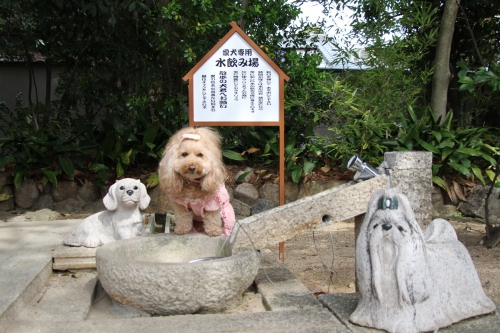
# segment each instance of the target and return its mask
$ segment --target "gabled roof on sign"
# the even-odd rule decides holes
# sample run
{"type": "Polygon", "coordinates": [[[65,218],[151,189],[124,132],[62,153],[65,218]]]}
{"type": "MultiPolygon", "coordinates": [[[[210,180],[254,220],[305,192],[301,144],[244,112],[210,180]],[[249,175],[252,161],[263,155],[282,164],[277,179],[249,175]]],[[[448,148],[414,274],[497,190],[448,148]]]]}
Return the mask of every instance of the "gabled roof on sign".
{"type": "Polygon", "coordinates": [[[273,69],[275,69],[281,79],[287,81],[290,79],[267,55],[258,45],[253,42],[250,38],[235,22],[231,22],[232,29],[200,60],[183,78],[184,81],[187,81],[192,78],[199,68],[203,66],[208,59],[235,33],[239,34],[243,38],[273,69]]]}

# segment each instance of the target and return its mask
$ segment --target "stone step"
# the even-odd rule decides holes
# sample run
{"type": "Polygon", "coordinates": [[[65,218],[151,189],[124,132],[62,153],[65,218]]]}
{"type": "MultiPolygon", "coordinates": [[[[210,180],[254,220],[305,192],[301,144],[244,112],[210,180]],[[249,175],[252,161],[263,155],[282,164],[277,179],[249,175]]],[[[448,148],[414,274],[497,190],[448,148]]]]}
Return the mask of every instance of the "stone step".
{"type": "Polygon", "coordinates": [[[315,296],[311,294],[305,285],[297,278],[289,270],[283,263],[278,260],[278,257],[269,250],[265,249],[260,252],[261,260],[261,267],[255,279],[255,283],[259,292],[262,296],[264,304],[268,310],[273,311],[298,310],[301,309],[322,309],[322,306],[315,296]]]}
{"type": "Polygon", "coordinates": [[[92,306],[93,298],[97,280],[97,271],[92,271],[71,273],[53,274],[44,288],[43,288],[38,297],[34,298],[30,304],[26,307],[15,321],[29,321],[35,318],[37,321],[52,320],[56,321],[62,318],[68,321],[76,321],[86,319],[92,306]]]}
{"type": "Polygon", "coordinates": [[[255,313],[215,314],[207,315],[192,315],[157,317],[146,317],[96,320],[74,321],[61,318],[57,320],[28,320],[18,321],[8,329],[7,333],[23,333],[27,332],[50,333],[64,333],[68,332],[77,333],[101,332],[112,333],[134,332],[183,333],[216,332],[238,332],[257,333],[268,332],[279,333],[312,332],[345,333],[350,332],[330,312],[324,309],[307,309],[301,310],[255,313]]]}
{"type": "Polygon", "coordinates": [[[61,244],[63,236],[68,233],[80,220],[59,220],[57,221],[31,222],[12,222],[0,224],[0,235],[11,239],[9,243],[1,241],[7,246],[0,248],[0,284],[2,290],[0,294],[0,332],[4,331],[22,311],[40,292],[46,284],[52,273],[52,257],[54,249],[61,244]]]}

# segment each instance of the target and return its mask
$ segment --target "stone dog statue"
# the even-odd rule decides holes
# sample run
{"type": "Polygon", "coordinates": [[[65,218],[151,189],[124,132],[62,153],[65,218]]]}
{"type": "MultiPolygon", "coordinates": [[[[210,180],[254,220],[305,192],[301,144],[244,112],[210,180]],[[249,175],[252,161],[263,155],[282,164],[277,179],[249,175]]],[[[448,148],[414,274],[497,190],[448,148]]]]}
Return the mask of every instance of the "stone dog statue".
{"type": "Polygon", "coordinates": [[[350,316],[350,321],[356,324],[398,333],[435,331],[439,328],[448,326],[464,319],[493,312],[496,308],[495,304],[485,295],[471,258],[465,246],[458,241],[454,228],[444,219],[434,219],[423,233],[419,227],[407,197],[395,188],[376,191],[371,198],[356,244],[356,271],[361,299],[356,309],[350,316]]]}
{"type": "Polygon", "coordinates": [[[143,223],[144,219],[144,214],[140,211],[147,208],[150,202],[150,197],[147,192],[145,185],[138,180],[130,178],[126,178],[117,181],[109,188],[108,192],[104,198],[103,203],[107,210],[91,215],[85,219],[69,234],[64,237],[63,243],[70,246],[97,247],[117,240],[130,238],[142,235],[144,231],[143,223]]]}

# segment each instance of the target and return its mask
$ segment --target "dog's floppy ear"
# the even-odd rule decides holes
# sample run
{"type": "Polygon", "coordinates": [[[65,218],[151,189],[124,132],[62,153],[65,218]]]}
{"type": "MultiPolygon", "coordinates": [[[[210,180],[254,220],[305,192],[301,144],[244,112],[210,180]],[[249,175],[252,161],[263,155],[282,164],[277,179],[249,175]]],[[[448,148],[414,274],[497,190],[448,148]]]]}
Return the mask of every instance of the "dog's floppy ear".
{"type": "Polygon", "coordinates": [[[148,194],[146,186],[141,182],[139,180],[139,185],[141,193],[139,205],[139,207],[141,210],[145,210],[148,206],[151,200],[150,196],[148,194]]]}
{"type": "Polygon", "coordinates": [[[163,153],[163,157],[160,162],[158,172],[159,183],[162,189],[166,192],[172,192],[177,193],[181,191],[183,187],[184,182],[182,178],[175,172],[173,167],[176,156],[177,151],[179,148],[178,140],[179,141],[181,137],[178,133],[171,137],[165,148],[163,153]]]}
{"type": "Polygon", "coordinates": [[[108,190],[108,192],[104,198],[103,203],[107,210],[113,211],[117,209],[118,207],[118,202],[116,197],[116,193],[117,182],[115,182],[108,190]]]}
{"type": "Polygon", "coordinates": [[[217,190],[224,181],[226,176],[226,172],[225,167],[223,163],[221,151],[221,137],[219,133],[215,130],[211,128],[207,127],[201,127],[196,130],[207,144],[207,153],[212,164],[210,173],[208,174],[202,179],[201,186],[203,190],[209,192],[213,192],[217,190]]]}
{"type": "Polygon", "coordinates": [[[215,192],[219,188],[222,183],[223,185],[226,173],[224,166],[221,161],[212,161],[212,170],[202,179],[201,184],[202,189],[208,192],[215,192]]]}

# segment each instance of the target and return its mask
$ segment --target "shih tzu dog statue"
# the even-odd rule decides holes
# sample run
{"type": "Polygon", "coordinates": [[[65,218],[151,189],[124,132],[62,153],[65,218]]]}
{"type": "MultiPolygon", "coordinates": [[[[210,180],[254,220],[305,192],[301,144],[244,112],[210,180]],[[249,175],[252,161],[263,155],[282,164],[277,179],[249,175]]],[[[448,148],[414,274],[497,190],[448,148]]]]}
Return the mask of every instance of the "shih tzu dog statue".
{"type": "Polygon", "coordinates": [[[424,332],[433,331],[468,318],[493,312],[496,308],[495,304],[485,295],[472,260],[465,246],[458,241],[454,228],[444,219],[434,219],[423,233],[419,227],[407,197],[396,188],[376,191],[371,198],[356,244],[356,271],[359,290],[361,297],[356,309],[350,316],[350,321],[356,324],[396,333],[424,332]]]}

